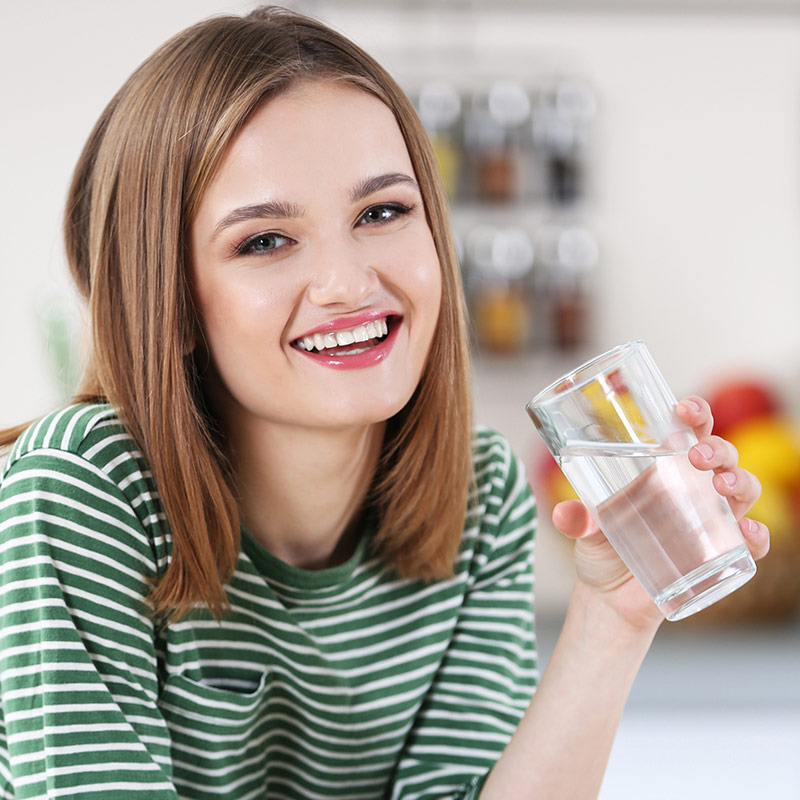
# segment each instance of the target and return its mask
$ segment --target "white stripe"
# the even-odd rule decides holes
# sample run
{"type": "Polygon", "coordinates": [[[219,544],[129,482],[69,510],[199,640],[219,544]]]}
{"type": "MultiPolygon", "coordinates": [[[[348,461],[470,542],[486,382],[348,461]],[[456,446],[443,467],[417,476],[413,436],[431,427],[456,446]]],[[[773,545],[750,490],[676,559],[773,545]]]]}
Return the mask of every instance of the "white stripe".
{"type": "MultiPolygon", "coordinates": [[[[346,613],[331,613],[317,619],[303,620],[302,628],[312,631],[319,628],[342,625],[355,621],[361,621],[363,625],[357,633],[367,636],[373,633],[391,629],[392,625],[388,625],[384,622],[375,623],[370,627],[365,627],[368,620],[390,613],[397,615],[397,622],[394,626],[414,620],[426,615],[433,616],[461,602],[461,597],[453,598],[431,605],[425,602],[439,594],[453,590],[454,584],[461,583],[458,578],[441,581],[424,588],[418,592],[411,593],[394,600],[378,605],[370,603],[368,608],[356,609],[346,613]],[[406,615],[405,607],[418,604],[423,605],[413,615],[406,615]]],[[[318,638],[327,642],[336,640],[317,634],[318,638]]]]}
{"type": "MultiPolygon", "coordinates": [[[[143,792],[145,798],[151,793],[157,791],[174,791],[174,786],[168,782],[149,783],[114,781],[115,782],[81,785],[77,787],[81,797],[89,793],[102,792],[105,799],[113,797],[113,791],[134,791],[143,792]]],[[[59,789],[49,789],[47,795],[40,797],[49,799],[66,795],[75,795],[76,787],[67,786],[59,789]]]]}
{"type": "Polygon", "coordinates": [[[74,713],[91,714],[109,711],[119,713],[118,705],[111,703],[93,703],[85,702],[77,704],[48,704],[43,706],[5,714],[6,723],[16,722],[22,720],[34,720],[49,715],[54,716],[65,713],[74,713]]]}
{"type": "MultiPolygon", "coordinates": [[[[46,468],[37,467],[10,475],[3,485],[6,488],[14,485],[14,483],[26,481],[32,478],[47,479],[78,489],[93,499],[98,498],[98,486],[65,472],[46,468]]],[[[138,523],[138,519],[127,500],[119,498],[115,492],[104,492],[101,497],[111,505],[122,512],[130,519],[138,523]]],[[[10,496],[0,504],[0,509],[22,502],[36,496],[40,489],[10,496]]],[[[81,507],[86,508],[85,504],[80,504],[64,493],[55,494],[42,492],[42,496],[62,504],[69,505],[71,500],[81,507]]],[[[91,517],[100,513],[92,506],[88,512],[91,517]]],[[[115,487],[106,478],[104,485],[115,487]]],[[[72,459],[63,458],[72,464],[72,459]]],[[[118,526],[122,522],[117,521],[118,526]]]]}
{"type": "MultiPolygon", "coordinates": [[[[315,684],[302,679],[290,669],[276,665],[272,671],[273,675],[278,675],[284,679],[284,688],[298,697],[303,704],[336,715],[341,714],[350,715],[375,708],[379,708],[419,696],[425,687],[415,687],[400,694],[389,694],[377,700],[358,703],[352,701],[346,706],[341,707],[304,697],[296,690],[295,685],[310,693],[333,698],[354,696],[354,689],[349,686],[327,686],[323,684],[315,684]]],[[[389,686],[395,686],[399,683],[396,675],[359,685],[357,693],[364,694],[389,686]]],[[[403,674],[403,683],[429,676],[436,670],[437,664],[427,663],[421,667],[403,674]]],[[[214,703],[220,707],[235,710],[248,710],[257,706],[261,697],[258,692],[249,704],[236,705],[220,700],[214,703]]],[[[207,721],[207,712],[200,713],[177,707],[170,703],[169,708],[184,717],[202,722],[207,721]]],[[[176,685],[171,685],[169,693],[197,703],[199,698],[176,685]]],[[[220,720],[220,724],[235,726],[242,724],[240,720],[220,720]]],[[[334,678],[337,673],[331,669],[328,674],[334,678]]],[[[201,698],[200,705],[205,701],[201,698]]]]}
{"type": "Polygon", "coordinates": [[[479,748],[467,748],[454,746],[443,744],[435,745],[415,745],[411,748],[411,752],[415,754],[426,755],[432,755],[441,759],[447,756],[461,758],[467,758],[473,761],[477,758],[481,758],[491,762],[497,760],[503,748],[502,747],[495,750],[491,750],[479,748]]]}
{"type": "MultiPolygon", "coordinates": [[[[175,786],[189,787],[197,792],[201,792],[203,797],[218,796],[216,795],[229,796],[231,792],[243,784],[252,782],[254,776],[251,773],[236,780],[221,786],[212,785],[206,782],[200,783],[196,783],[180,778],[175,779],[175,786]]],[[[260,790],[263,794],[264,790],[262,786],[260,790]]]]}
{"type": "MultiPolygon", "coordinates": [[[[439,721],[462,724],[471,723],[484,729],[489,728],[494,728],[509,737],[516,731],[517,725],[508,723],[494,714],[471,713],[463,710],[463,698],[452,698],[458,710],[450,712],[443,708],[433,708],[419,714],[416,721],[418,725],[420,721],[439,721]]],[[[441,729],[448,735],[453,735],[457,732],[459,736],[464,732],[462,728],[457,729],[452,726],[441,729]]],[[[483,736],[483,731],[467,732],[467,738],[471,736],[478,738],[483,736]]],[[[426,733],[436,729],[425,726],[426,733]]]]}
{"type": "MultiPolygon", "coordinates": [[[[293,696],[292,700],[276,697],[270,699],[273,704],[287,705],[297,719],[301,717],[319,725],[324,725],[329,728],[340,723],[327,717],[317,717],[313,712],[318,711],[331,716],[341,716],[348,730],[360,730],[372,727],[381,727],[386,724],[387,718],[374,719],[365,723],[351,723],[351,717],[360,713],[384,708],[394,705],[406,706],[420,700],[423,689],[416,689],[365,703],[351,705],[339,708],[313,700],[300,694],[290,684],[285,684],[283,688],[293,696]]],[[[198,718],[202,721],[207,721],[207,717],[191,713],[187,714],[184,710],[162,699],[160,707],[172,711],[177,717],[182,717],[194,721],[198,718]]],[[[190,728],[182,727],[170,721],[170,729],[178,729],[201,742],[210,738],[207,733],[198,733],[194,727],[190,728]]],[[[228,742],[238,741],[240,737],[239,733],[217,735],[213,737],[215,741],[228,742]]],[[[402,714],[402,718],[408,718],[408,709],[403,709],[398,715],[402,714]]]]}
{"type": "Polygon", "coordinates": [[[52,421],[49,427],[46,435],[43,441],[43,447],[46,449],[50,447],[52,438],[55,434],[55,430],[60,421],[64,418],[64,416],[75,411],[72,407],[68,406],[53,416],[52,421]]]}
{"type": "Polygon", "coordinates": [[[533,495],[528,495],[528,497],[514,509],[513,509],[508,518],[509,522],[515,522],[524,514],[536,509],[536,502],[533,495]]]}
{"type": "MultiPolygon", "coordinates": [[[[97,667],[93,664],[88,664],[81,661],[72,661],[66,662],[62,660],[58,662],[31,665],[19,668],[10,668],[0,672],[0,681],[8,681],[29,675],[35,675],[41,672],[45,674],[54,674],[66,668],[69,663],[69,671],[87,672],[97,674],[97,667]]],[[[155,680],[152,671],[139,668],[127,663],[115,660],[101,653],[94,652],[90,655],[93,662],[113,667],[117,672],[128,673],[149,682],[155,680]]],[[[46,648],[46,652],[77,651],[87,655],[85,647],[81,643],[54,641],[46,643],[55,646],[46,648]]],[[[79,632],[81,636],[91,641],[98,641],[104,645],[109,645],[111,649],[120,650],[120,646],[115,642],[106,642],[83,632],[79,632]]],[[[42,643],[29,646],[31,652],[43,652],[42,643]]],[[[109,680],[117,676],[108,676],[109,680]]],[[[142,685],[142,690],[148,693],[142,685]]]]}
{"type": "Polygon", "coordinates": [[[128,433],[118,433],[104,438],[96,444],[84,452],[84,458],[90,461],[106,448],[112,444],[121,441],[133,441],[128,433]]]}
{"type": "MultiPolygon", "coordinates": [[[[0,532],[17,525],[23,526],[31,522],[43,521],[85,536],[90,542],[101,542],[147,567],[152,567],[152,561],[127,544],[120,538],[107,535],[100,528],[88,527],[55,514],[46,513],[36,510],[30,513],[11,517],[0,525],[0,532]]],[[[42,500],[49,501],[81,512],[101,523],[105,523],[136,540],[146,543],[147,539],[141,530],[132,527],[112,516],[94,509],[71,498],[48,492],[33,491],[14,496],[0,505],[0,511],[5,503],[9,506],[17,504],[11,500],[19,502],[42,500]]],[[[114,565],[131,575],[140,577],[140,573],[134,572],[112,560],[92,551],[88,551],[69,542],[49,537],[43,537],[34,541],[51,544],[55,541],[62,547],[78,554],[89,553],[98,560],[105,559],[105,564],[114,565]]],[[[5,544],[12,546],[24,544],[31,540],[24,537],[16,537],[5,544]]]]}
{"type": "MultiPolygon", "coordinates": [[[[289,713],[282,713],[273,709],[269,718],[274,725],[256,739],[248,740],[245,745],[231,749],[209,752],[208,741],[221,742],[220,736],[206,735],[199,737],[199,747],[195,748],[185,743],[176,741],[173,745],[174,751],[209,759],[226,759],[243,755],[251,746],[262,751],[268,739],[277,735],[292,736],[286,723],[298,729],[304,738],[298,741],[302,743],[315,742],[320,750],[330,758],[349,758],[350,748],[357,746],[365,758],[373,753],[381,754],[400,746],[412,721],[406,710],[363,723],[354,723],[347,721],[339,728],[347,734],[334,737],[331,723],[311,715],[306,715],[309,720],[314,720],[330,732],[324,733],[307,725],[298,718],[296,707],[291,701],[276,698],[274,707],[286,706],[289,713]],[[382,745],[388,740],[397,744],[387,748],[382,745]],[[377,727],[386,729],[379,733],[371,731],[377,727]],[[346,753],[333,748],[346,747],[346,753]],[[330,749],[324,748],[325,743],[331,745],[330,749]]],[[[198,739],[197,730],[170,723],[170,730],[198,739]]],[[[240,737],[225,737],[230,741],[240,741],[240,737]]]]}
{"type": "MultiPolygon", "coordinates": [[[[454,625],[454,619],[450,617],[443,620],[434,622],[429,625],[417,628],[401,636],[360,647],[356,647],[336,653],[330,652],[326,654],[326,660],[332,663],[368,656],[373,658],[387,652],[393,652],[415,640],[448,631],[454,625]]],[[[197,650],[200,655],[203,648],[217,648],[227,640],[199,639],[195,641],[186,642],[170,646],[170,652],[178,653],[197,650]]],[[[282,651],[299,655],[315,655],[319,653],[318,647],[297,645],[280,639],[280,647],[282,651]]],[[[255,652],[262,652],[272,654],[276,652],[274,646],[260,646],[249,642],[244,646],[255,652]]],[[[181,670],[200,666],[199,660],[181,662],[181,670]]],[[[231,630],[252,630],[251,626],[231,625],[231,630]]],[[[365,668],[354,668],[359,671],[350,674],[362,674],[369,671],[369,665],[365,668]]],[[[255,633],[263,637],[268,631],[255,629],[255,633]]],[[[341,667],[337,666],[336,671],[339,675],[341,667]]],[[[270,620],[261,620],[266,624],[270,620]]],[[[305,671],[313,669],[309,666],[305,671]]]]}
{"type": "Polygon", "coordinates": [[[33,448],[36,441],[38,437],[40,429],[42,428],[46,421],[48,417],[44,417],[39,420],[33,428],[28,437],[27,442],[26,452],[30,453],[33,448]]]}
{"type": "Polygon", "coordinates": [[[454,683],[443,679],[437,683],[437,691],[441,692],[443,696],[450,692],[463,705],[467,700],[472,708],[481,708],[488,709],[495,713],[508,710],[510,702],[515,698],[506,691],[495,691],[474,683],[454,683]]]}
{"type": "MultiPolygon", "coordinates": [[[[82,743],[78,745],[66,745],[58,746],[49,744],[46,751],[48,756],[77,755],[85,756],[94,752],[107,753],[109,749],[109,744],[100,744],[82,743]]],[[[17,754],[10,759],[11,764],[17,766],[34,761],[44,760],[44,751],[35,751],[27,753],[17,754]]],[[[115,752],[132,751],[142,752],[142,744],[130,742],[116,742],[111,746],[115,752]]]]}
{"type": "MultiPolygon", "coordinates": [[[[8,570],[35,564],[51,564],[61,571],[71,575],[87,578],[94,583],[100,583],[134,599],[143,600],[143,594],[125,584],[110,579],[104,569],[91,572],[58,559],[38,556],[37,557],[4,562],[0,566],[0,574],[8,570]]],[[[65,542],[56,541],[60,547],[79,557],[117,571],[132,578],[141,586],[148,590],[144,574],[124,566],[114,559],[65,542]]],[[[22,537],[16,537],[0,546],[0,554],[13,548],[26,546],[30,544],[44,544],[49,547],[54,541],[39,532],[22,537]]],[[[58,518],[35,512],[23,518],[28,519],[50,521],[59,521],[58,518]]],[[[84,529],[88,539],[91,539],[92,532],[88,529],[84,529]]],[[[73,530],[78,526],[68,526],[73,530]]]]}
{"type": "MultiPolygon", "coordinates": [[[[7,594],[12,595],[17,592],[24,592],[28,589],[34,588],[38,589],[44,586],[60,586],[57,578],[49,576],[38,577],[25,579],[9,581],[0,588],[0,598],[7,594]]],[[[22,559],[14,562],[15,566],[21,564],[22,559]]],[[[51,563],[46,558],[45,560],[38,563],[51,563]]]]}
{"type": "MultiPolygon", "coordinates": [[[[151,762],[143,762],[88,764],[83,760],[80,769],[80,774],[105,772],[112,773],[123,770],[141,772],[161,771],[159,766],[151,762]]],[[[73,775],[76,771],[75,766],[59,767],[48,766],[45,773],[47,779],[64,775],[73,775]]],[[[15,783],[15,789],[41,781],[41,774],[35,774],[30,776],[18,778],[15,783]]]]}
{"type": "Polygon", "coordinates": [[[88,723],[80,725],[73,725],[45,726],[39,730],[17,732],[8,735],[9,744],[13,743],[17,745],[23,742],[46,738],[47,736],[95,731],[99,733],[116,732],[125,732],[130,731],[130,726],[125,723],[111,723],[105,721],[96,723],[88,723]]]}
{"type": "MultiPolygon", "coordinates": [[[[423,641],[452,627],[453,621],[449,619],[414,630],[404,636],[381,643],[379,648],[374,645],[350,650],[337,654],[337,659],[327,656],[328,661],[361,659],[366,655],[387,651],[399,654],[387,659],[371,659],[369,663],[353,667],[334,665],[333,669],[308,665],[303,666],[302,671],[305,676],[337,677],[348,681],[393,667],[401,667],[410,661],[443,653],[446,649],[447,641],[439,641],[419,646],[415,649],[403,652],[401,646],[418,639],[423,641]]],[[[263,661],[238,658],[213,659],[201,657],[204,649],[217,649],[222,645],[228,646],[232,652],[240,650],[244,653],[258,653],[277,658],[291,669],[295,664],[272,646],[222,640],[216,641],[199,640],[194,643],[184,643],[179,647],[183,652],[197,650],[198,657],[190,661],[182,661],[180,665],[181,673],[203,667],[250,668],[259,666],[263,661]]],[[[309,654],[318,653],[314,648],[309,648],[309,654]]],[[[399,668],[396,674],[405,674],[399,668]]],[[[175,648],[170,648],[170,652],[176,652],[175,648]]],[[[295,654],[296,649],[290,649],[295,654]]]]}
{"type": "MultiPolygon", "coordinates": [[[[152,642],[153,620],[148,616],[140,614],[132,607],[123,605],[107,598],[103,597],[101,602],[103,606],[133,619],[139,626],[143,627],[145,631],[140,630],[132,624],[124,627],[129,634],[141,638],[148,643],[152,642]]],[[[29,588],[57,587],[61,586],[57,578],[49,576],[42,576],[31,579],[12,581],[0,588],[0,598],[6,594],[23,593],[29,588]]],[[[70,592],[71,596],[98,603],[98,595],[71,586],[70,592]]],[[[73,610],[72,615],[98,622],[108,626],[108,621],[87,613],[73,610]]],[[[51,564],[50,560],[45,557],[36,557],[32,564],[51,564]]],[[[15,567],[30,565],[30,558],[13,562],[15,567]]],[[[35,609],[42,607],[42,601],[35,601],[33,605],[35,609]]],[[[56,604],[64,604],[61,600],[55,599],[56,604]]],[[[0,567],[0,575],[4,571],[0,567]]]]}
{"type": "Polygon", "coordinates": [[[62,440],[62,449],[66,449],[70,446],[70,442],[73,432],[79,421],[82,421],[88,414],[92,414],[91,418],[85,426],[82,439],[104,418],[108,417],[113,413],[111,409],[107,407],[98,410],[98,405],[91,404],[75,415],[68,425],[62,440]]]}

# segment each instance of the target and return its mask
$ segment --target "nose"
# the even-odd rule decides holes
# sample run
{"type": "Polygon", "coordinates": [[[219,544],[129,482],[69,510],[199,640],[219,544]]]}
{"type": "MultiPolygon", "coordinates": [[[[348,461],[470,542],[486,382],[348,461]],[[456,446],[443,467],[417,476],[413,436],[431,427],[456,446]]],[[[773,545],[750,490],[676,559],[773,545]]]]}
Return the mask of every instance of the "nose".
{"type": "Polygon", "coordinates": [[[376,271],[366,263],[367,258],[355,248],[343,248],[334,254],[330,250],[320,255],[320,263],[316,268],[307,289],[307,296],[310,302],[318,306],[340,305],[354,308],[365,304],[378,287],[379,279],[376,271]]]}

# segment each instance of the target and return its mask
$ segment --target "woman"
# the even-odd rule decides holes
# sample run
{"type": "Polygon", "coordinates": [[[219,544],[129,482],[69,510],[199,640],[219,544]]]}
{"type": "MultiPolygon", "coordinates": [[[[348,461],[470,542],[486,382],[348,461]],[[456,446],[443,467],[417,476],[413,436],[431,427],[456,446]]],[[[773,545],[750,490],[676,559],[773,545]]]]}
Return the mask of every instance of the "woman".
{"type": "MultiPolygon", "coordinates": [[[[0,490],[3,616],[0,683],[3,717],[0,787],[5,797],[290,798],[588,798],[596,795],[625,697],[662,617],[576,503],[557,508],[555,522],[577,541],[578,579],[557,649],[530,706],[536,678],[532,605],[532,542],[536,513],[522,470],[501,436],[472,427],[463,303],[442,194],[428,141],[407,99],[384,71],[356,46],[315,22],[274,8],[201,22],[169,41],[134,73],[101,116],[79,161],[69,195],[65,227],[69,263],[92,312],[92,360],[77,403],[2,438],[11,449],[0,490]]],[[[712,436],[708,405],[690,398],[678,410],[704,441],[691,455],[696,466],[721,473],[715,481],[741,519],[759,494],[757,479],[736,467],[733,447],[712,436]]],[[[742,529],[757,557],[768,548],[765,528],[742,520],[742,529]]]]}

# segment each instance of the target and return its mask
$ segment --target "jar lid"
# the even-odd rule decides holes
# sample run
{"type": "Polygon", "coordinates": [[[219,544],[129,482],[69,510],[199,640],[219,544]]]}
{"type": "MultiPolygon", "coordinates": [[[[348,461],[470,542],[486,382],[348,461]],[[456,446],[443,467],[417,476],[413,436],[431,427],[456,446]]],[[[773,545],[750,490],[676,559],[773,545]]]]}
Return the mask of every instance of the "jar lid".
{"type": "Polygon", "coordinates": [[[459,118],[461,111],[461,97],[454,87],[446,82],[438,81],[432,81],[423,85],[420,91],[418,99],[418,111],[424,126],[430,130],[439,130],[448,128],[455,124],[459,118]]]}

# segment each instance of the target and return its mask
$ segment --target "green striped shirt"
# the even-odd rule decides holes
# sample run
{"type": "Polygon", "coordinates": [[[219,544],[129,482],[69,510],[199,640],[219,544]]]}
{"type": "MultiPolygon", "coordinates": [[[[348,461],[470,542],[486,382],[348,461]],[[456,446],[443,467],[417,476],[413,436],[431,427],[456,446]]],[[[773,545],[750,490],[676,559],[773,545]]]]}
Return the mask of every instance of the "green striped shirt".
{"type": "Polygon", "coordinates": [[[170,557],[170,534],[148,466],[109,405],[72,405],[41,420],[18,439],[5,464],[0,491],[0,798],[204,798],[292,800],[382,798],[474,798],[520,720],[535,686],[532,548],[536,512],[523,470],[503,438],[482,428],[475,435],[476,500],[468,516],[454,578],[431,583],[402,579],[370,552],[368,530],[348,563],[314,572],[291,567],[269,553],[245,532],[235,573],[227,586],[231,613],[218,623],[202,608],[167,628],[154,624],[146,603],[151,580],[164,573],[170,557]]]}

